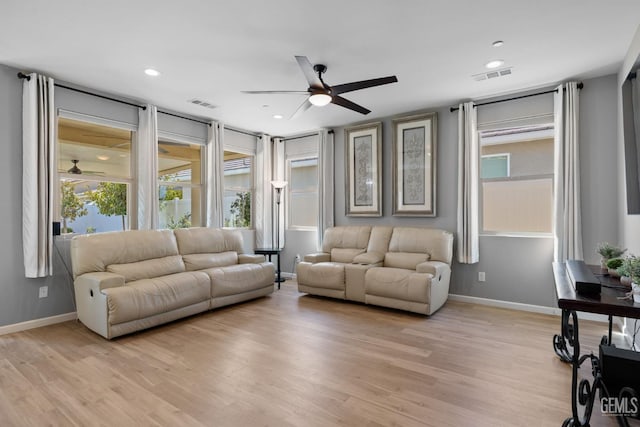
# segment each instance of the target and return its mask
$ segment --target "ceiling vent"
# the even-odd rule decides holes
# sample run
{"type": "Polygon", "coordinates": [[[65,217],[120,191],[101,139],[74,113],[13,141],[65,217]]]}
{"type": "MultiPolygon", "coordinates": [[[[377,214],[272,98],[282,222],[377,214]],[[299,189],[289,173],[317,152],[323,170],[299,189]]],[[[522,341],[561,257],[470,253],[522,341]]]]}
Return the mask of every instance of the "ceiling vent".
{"type": "Polygon", "coordinates": [[[216,107],[217,106],[207,101],[202,100],[200,99],[194,98],[187,101],[190,103],[200,106],[210,109],[215,109],[216,107]]]}
{"type": "Polygon", "coordinates": [[[512,67],[507,67],[509,68],[505,68],[498,70],[494,70],[474,75],[471,77],[476,81],[481,81],[506,76],[512,74],[512,67]]]}

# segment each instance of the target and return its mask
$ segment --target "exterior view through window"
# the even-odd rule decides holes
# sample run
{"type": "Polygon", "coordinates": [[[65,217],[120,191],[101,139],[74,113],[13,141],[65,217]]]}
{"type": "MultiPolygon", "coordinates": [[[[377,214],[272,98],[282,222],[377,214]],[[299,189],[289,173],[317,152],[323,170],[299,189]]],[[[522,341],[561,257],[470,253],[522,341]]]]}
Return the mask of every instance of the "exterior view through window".
{"type": "Polygon", "coordinates": [[[123,230],[130,228],[129,224],[131,173],[131,163],[132,131],[59,117],[58,122],[58,171],[59,181],[58,202],[62,233],[90,233],[123,230]]]}
{"type": "Polygon", "coordinates": [[[552,233],[552,223],[554,152],[553,124],[486,131],[480,132],[480,177],[482,208],[482,231],[488,233],[544,234],[552,233]]]}
{"type": "Polygon", "coordinates": [[[159,228],[184,228],[202,225],[202,213],[203,199],[202,182],[202,150],[200,145],[160,140],[158,144],[158,162],[159,228]]]}
{"type": "Polygon", "coordinates": [[[253,170],[253,156],[236,152],[224,151],[224,211],[223,215],[224,221],[224,227],[245,228],[251,228],[252,224],[253,170]]]}

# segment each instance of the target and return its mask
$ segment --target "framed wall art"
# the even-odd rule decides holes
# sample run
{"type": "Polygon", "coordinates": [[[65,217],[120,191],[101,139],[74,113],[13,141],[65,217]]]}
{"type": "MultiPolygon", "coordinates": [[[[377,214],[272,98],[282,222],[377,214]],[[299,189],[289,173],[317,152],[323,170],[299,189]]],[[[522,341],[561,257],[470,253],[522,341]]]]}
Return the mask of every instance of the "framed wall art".
{"type": "Polygon", "coordinates": [[[376,122],[345,128],[345,139],[346,189],[345,193],[346,201],[346,216],[365,216],[374,217],[382,215],[381,182],[382,169],[381,164],[382,126],[381,122],[376,122]]]}
{"type": "Polygon", "coordinates": [[[393,120],[393,206],[392,215],[397,216],[415,216],[432,217],[436,216],[436,157],[437,135],[437,113],[430,113],[398,118],[393,120]]]}

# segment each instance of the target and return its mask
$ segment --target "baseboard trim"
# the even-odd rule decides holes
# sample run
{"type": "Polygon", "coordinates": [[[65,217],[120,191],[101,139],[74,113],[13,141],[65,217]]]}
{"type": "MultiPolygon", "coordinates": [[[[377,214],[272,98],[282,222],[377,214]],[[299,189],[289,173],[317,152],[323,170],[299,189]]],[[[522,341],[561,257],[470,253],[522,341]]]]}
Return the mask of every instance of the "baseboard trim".
{"type": "Polygon", "coordinates": [[[41,327],[78,319],[76,312],[63,314],[49,317],[31,320],[10,325],[0,326],[0,336],[12,333],[19,332],[41,327]]]}
{"type": "MultiPolygon", "coordinates": [[[[455,294],[449,294],[449,300],[489,306],[543,314],[558,316],[560,316],[562,311],[558,308],[528,304],[477,297],[455,294]]],[[[608,323],[608,317],[604,315],[584,312],[580,312],[579,319],[608,323]]]]}

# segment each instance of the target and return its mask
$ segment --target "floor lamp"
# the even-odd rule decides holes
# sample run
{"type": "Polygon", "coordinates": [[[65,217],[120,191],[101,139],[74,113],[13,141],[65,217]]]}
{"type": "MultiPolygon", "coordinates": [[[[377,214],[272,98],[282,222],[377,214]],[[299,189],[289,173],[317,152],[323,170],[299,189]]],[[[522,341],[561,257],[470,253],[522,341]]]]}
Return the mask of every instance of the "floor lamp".
{"type": "Polygon", "coordinates": [[[276,196],[275,200],[276,206],[276,249],[280,250],[280,211],[281,195],[282,191],[288,183],[285,181],[271,181],[271,183],[276,192],[276,196]]]}

